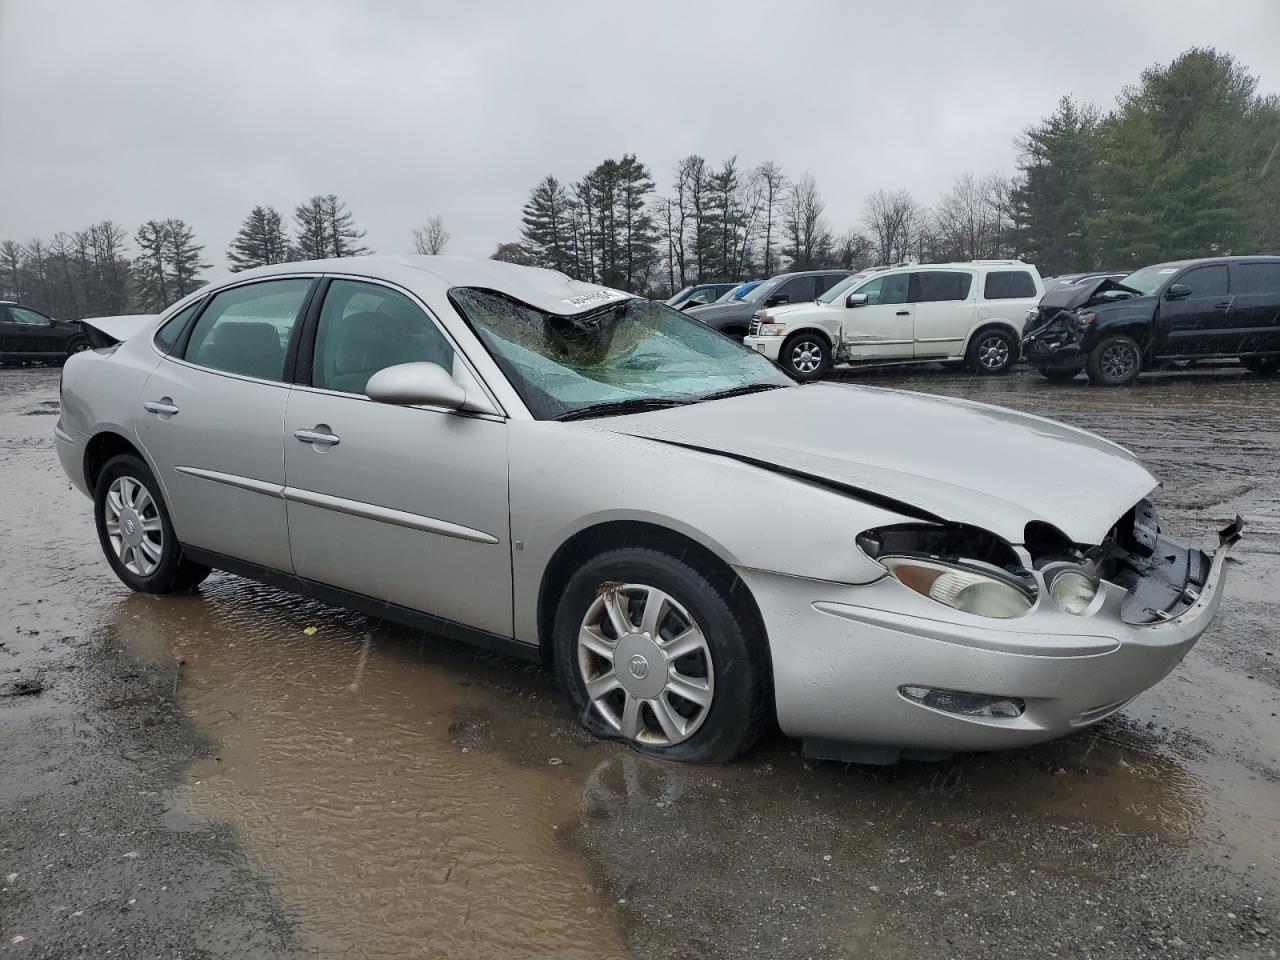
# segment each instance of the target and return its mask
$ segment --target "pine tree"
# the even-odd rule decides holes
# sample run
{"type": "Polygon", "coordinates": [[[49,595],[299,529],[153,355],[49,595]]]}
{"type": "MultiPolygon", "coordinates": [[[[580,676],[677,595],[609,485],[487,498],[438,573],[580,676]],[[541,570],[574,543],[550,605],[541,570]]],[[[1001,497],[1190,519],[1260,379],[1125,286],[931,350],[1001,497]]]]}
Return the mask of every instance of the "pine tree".
{"type": "Polygon", "coordinates": [[[353,216],[348,210],[345,203],[341,201],[332,193],[325,198],[329,238],[331,245],[331,255],[338,258],[365,255],[372,251],[359,243],[367,233],[354,227],[353,216]]]}
{"type": "Polygon", "coordinates": [[[140,252],[134,263],[134,272],[139,303],[144,309],[159,311],[173,301],[170,291],[169,276],[167,268],[168,232],[164,221],[148,220],[136,231],[135,240],[140,252]]]}
{"type": "Polygon", "coordinates": [[[233,272],[289,261],[292,253],[281,215],[274,207],[258,205],[254,207],[245,219],[227,251],[227,256],[233,272]]]}
{"type": "Polygon", "coordinates": [[[171,289],[174,299],[179,299],[194,291],[201,285],[199,274],[212,265],[202,260],[203,245],[195,243],[194,229],[180,219],[170,219],[165,221],[168,237],[169,266],[171,278],[171,289]]]}
{"type": "Polygon", "coordinates": [[[548,175],[534,187],[522,211],[522,244],[532,255],[538,265],[575,275],[576,265],[573,253],[572,224],[572,200],[562,184],[553,175],[548,175]]]}
{"type": "Polygon", "coordinates": [[[300,259],[308,260],[357,256],[371,253],[370,249],[358,243],[366,234],[353,225],[353,216],[335,194],[314,196],[295,208],[296,244],[300,259]]]}
{"type": "Polygon", "coordinates": [[[624,155],[617,168],[618,182],[615,197],[617,212],[615,219],[620,235],[620,271],[624,279],[623,288],[630,292],[639,292],[646,288],[657,257],[656,247],[659,234],[653,217],[648,210],[648,201],[655,187],[648,168],[633,155],[624,155]]]}

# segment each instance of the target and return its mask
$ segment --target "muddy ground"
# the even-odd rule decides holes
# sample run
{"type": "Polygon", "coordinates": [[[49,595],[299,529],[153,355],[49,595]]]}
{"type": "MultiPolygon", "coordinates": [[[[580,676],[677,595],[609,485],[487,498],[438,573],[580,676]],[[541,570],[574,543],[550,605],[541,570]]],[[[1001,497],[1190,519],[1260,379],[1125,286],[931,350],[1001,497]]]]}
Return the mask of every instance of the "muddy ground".
{"type": "Polygon", "coordinates": [[[878,957],[1274,957],[1280,945],[1280,459],[1280,386],[1227,369],[1160,376],[1128,391],[1052,386],[1025,372],[989,381],[929,368],[847,379],[986,400],[1080,424],[1134,448],[1166,482],[1158,502],[1172,534],[1203,541],[1239,511],[1250,521],[1218,623],[1170,678],[1108,721],[1054,745],[880,769],[807,761],[779,735],[733,767],[701,768],[657,763],[585,737],[543,672],[217,574],[193,597],[154,598],[128,593],[100,558],[87,501],[67,485],[52,450],[58,371],[0,370],[0,956],[28,957],[878,957]]]}

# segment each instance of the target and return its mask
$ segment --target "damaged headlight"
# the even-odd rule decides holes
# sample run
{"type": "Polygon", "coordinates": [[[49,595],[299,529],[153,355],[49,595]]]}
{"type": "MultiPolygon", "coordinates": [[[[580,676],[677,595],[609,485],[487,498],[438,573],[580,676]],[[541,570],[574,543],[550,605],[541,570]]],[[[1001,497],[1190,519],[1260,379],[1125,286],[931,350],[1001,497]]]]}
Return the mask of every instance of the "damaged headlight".
{"type": "Polygon", "coordinates": [[[1097,580],[1079,569],[1067,568],[1045,573],[1050,595],[1058,607],[1069,614],[1082,615],[1088,610],[1098,592],[1099,584],[1097,580]]]}
{"type": "Polygon", "coordinates": [[[1028,589],[999,574],[937,560],[905,556],[884,556],[878,558],[892,576],[904,585],[929,598],[957,610],[980,616],[996,618],[1011,618],[1023,615],[1034,605],[1034,594],[1028,589]]]}

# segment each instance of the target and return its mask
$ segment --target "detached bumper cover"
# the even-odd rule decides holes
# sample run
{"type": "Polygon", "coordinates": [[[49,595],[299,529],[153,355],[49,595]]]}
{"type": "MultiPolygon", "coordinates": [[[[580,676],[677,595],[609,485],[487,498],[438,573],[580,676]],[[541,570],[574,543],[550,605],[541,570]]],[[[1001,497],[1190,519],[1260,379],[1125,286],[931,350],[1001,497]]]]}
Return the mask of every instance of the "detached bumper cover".
{"type": "Polygon", "coordinates": [[[1027,615],[1011,620],[989,619],[949,610],[887,577],[867,586],[843,586],[744,569],[738,571],[753,592],[766,622],[772,653],[778,723],[792,737],[937,751],[981,750],[1017,746],[1052,739],[1104,718],[1168,675],[1210,625],[1223,595],[1226,557],[1240,536],[1240,520],[1221,533],[1197,598],[1173,616],[1145,624],[1126,623],[1120,612],[1129,592],[1113,583],[1102,583],[1102,601],[1091,615],[1073,616],[1058,609],[1043,588],[1035,607],[1027,615]],[[1027,704],[1023,715],[1015,718],[972,718],[942,712],[908,700],[897,691],[905,684],[1020,698],[1027,704]]]}

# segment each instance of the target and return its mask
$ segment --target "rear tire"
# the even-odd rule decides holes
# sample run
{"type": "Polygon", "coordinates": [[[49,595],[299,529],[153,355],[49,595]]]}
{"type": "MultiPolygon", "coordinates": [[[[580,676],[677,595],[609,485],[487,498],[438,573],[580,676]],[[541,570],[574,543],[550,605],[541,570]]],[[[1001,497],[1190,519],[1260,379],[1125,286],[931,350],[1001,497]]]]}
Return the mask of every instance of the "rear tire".
{"type": "Polygon", "coordinates": [[[1102,339],[1090,353],[1086,362],[1086,372],[1091,383],[1098,386],[1128,386],[1136,381],[1142,369],[1142,352],[1136,341],[1126,335],[1114,335],[1102,339]]]}
{"type": "Polygon", "coordinates": [[[1246,357],[1241,360],[1242,364],[1259,376],[1270,377],[1280,371],[1280,357],[1246,357]]]}
{"type": "Polygon", "coordinates": [[[135,455],[121,454],[105,463],[95,486],[94,515],[100,543],[109,565],[123,583],[135,591],[159,594],[191,591],[209,575],[210,567],[187,560],[178,541],[158,484],[147,465],[135,455]]]}
{"type": "Polygon", "coordinates": [[[1006,373],[1011,367],[1016,356],[1014,337],[1007,331],[997,328],[990,328],[978,332],[973,338],[966,353],[966,362],[972,372],[981,375],[998,375],[1006,373]]]}
{"type": "Polygon", "coordinates": [[[76,337],[68,343],[66,356],[63,361],[76,354],[90,349],[90,345],[87,339],[83,337],[76,337]]]}
{"type": "Polygon", "coordinates": [[[747,602],[734,597],[723,576],[658,549],[634,547],[610,550],[586,562],[571,578],[557,607],[552,636],[557,677],[585,729],[598,736],[627,741],[635,750],[663,759],[701,763],[729,762],[751,747],[773,717],[768,651],[763,632],[747,602]]]}
{"type": "Polygon", "coordinates": [[[784,341],[779,356],[779,363],[796,379],[807,382],[815,380],[825,374],[831,365],[831,346],[824,336],[810,331],[800,331],[790,336],[784,341]]]}

